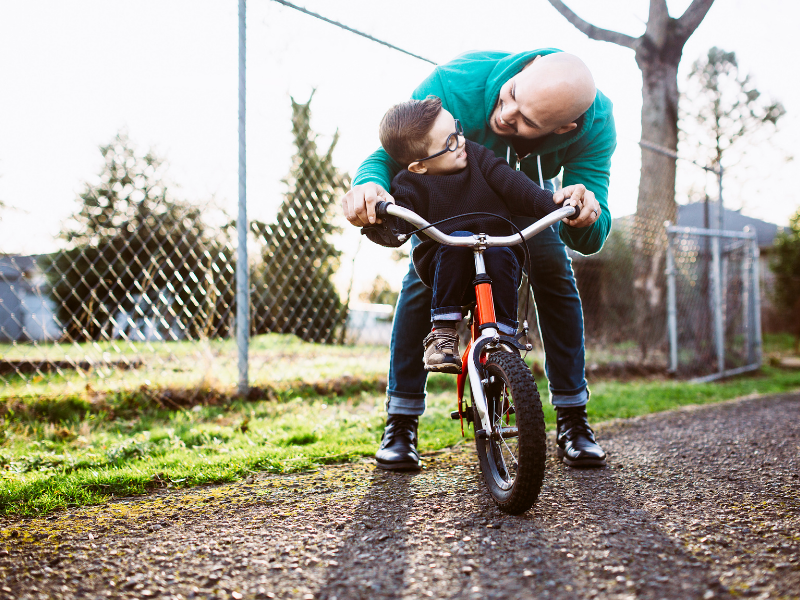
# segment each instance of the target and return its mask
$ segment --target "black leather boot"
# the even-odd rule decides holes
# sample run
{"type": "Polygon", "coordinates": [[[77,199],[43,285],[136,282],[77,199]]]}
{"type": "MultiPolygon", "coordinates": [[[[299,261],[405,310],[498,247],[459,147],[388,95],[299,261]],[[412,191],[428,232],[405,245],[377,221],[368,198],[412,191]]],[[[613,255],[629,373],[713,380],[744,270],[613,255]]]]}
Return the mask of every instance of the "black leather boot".
{"type": "Polygon", "coordinates": [[[422,467],[416,446],[418,442],[417,434],[418,416],[402,415],[388,415],[387,424],[382,439],[381,445],[375,456],[378,467],[383,469],[405,471],[418,470],[422,467]]]}
{"type": "Polygon", "coordinates": [[[568,466],[580,468],[606,466],[606,455],[602,448],[596,443],[593,431],[589,425],[585,404],[584,406],[563,408],[556,406],[557,418],[557,455],[568,466]]]}

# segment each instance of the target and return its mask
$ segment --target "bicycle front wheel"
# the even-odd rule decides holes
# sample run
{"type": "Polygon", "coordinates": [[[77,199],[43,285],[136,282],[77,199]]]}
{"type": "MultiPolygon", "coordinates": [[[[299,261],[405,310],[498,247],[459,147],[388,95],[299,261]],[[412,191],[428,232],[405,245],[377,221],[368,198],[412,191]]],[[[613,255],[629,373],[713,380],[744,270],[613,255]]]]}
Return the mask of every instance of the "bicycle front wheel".
{"type": "MultiPolygon", "coordinates": [[[[538,498],[544,478],[546,451],[546,438],[542,405],[535,381],[525,362],[516,354],[500,351],[492,354],[484,365],[486,383],[484,389],[493,432],[475,436],[482,474],[493,500],[502,511],[512,514],[521,514],[528,510],[538,498]]],[[[475,409],[475,425],[480,428],[480,418],[475,409]]]]}

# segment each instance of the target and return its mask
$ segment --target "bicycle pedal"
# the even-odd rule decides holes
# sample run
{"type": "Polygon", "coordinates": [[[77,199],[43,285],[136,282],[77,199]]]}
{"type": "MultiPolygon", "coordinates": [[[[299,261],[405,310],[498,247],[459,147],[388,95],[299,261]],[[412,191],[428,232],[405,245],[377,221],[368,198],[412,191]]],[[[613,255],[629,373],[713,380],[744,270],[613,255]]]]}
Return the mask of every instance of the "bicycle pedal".
{"type": "Polygon", "coordinates": [[[461,413],[457,410],[450,413],[450,418],[453,420],[459,420],[462,418],[470,424],[473,420],[471,408],[470,406],[465,407],[465,412],[461,413]]]}

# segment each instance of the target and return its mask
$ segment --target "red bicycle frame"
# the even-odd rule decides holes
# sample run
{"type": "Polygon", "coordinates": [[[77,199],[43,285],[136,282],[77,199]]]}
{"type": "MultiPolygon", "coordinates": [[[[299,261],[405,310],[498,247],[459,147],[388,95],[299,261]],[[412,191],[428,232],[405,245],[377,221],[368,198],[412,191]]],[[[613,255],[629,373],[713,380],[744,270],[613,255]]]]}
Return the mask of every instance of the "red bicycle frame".
{"type": "MultiPolygon", "coordinates": [[[[473,342],[481,336],[481,326],[488,323],[494,324],[496,320],[491,283],[486,274],[483,253],[484,248],[474,249],[476,269],[475,292],[476,301],[471,328],[471,338],[465,349],[462,358],[463,372],[457,376],[458,407],[462,437],[464,436],[463,417],[463,396],[465,385],[468,375],[467,361],[469,360],[470,352],[473,342]]],[[[487,355],[481,354],[480,359],[481,363],[485,363],[487,355]]]]}

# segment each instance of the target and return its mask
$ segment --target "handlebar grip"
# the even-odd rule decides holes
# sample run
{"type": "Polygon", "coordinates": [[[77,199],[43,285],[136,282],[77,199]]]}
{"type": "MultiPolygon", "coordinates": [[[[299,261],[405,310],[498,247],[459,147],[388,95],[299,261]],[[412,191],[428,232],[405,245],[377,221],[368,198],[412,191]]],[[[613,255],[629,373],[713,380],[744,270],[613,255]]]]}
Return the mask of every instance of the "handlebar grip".
{"type": "Polygon", "coordinates": [[[572,219],[576,218],[578,217],[580,213],[580,209],[578,206],[572,205],[567,205],[565,206],[570,206],[574,209],[572,215],[569,215],[565,218],[572,219]]]}
{"type": "Polygon", "coordinates": [[[378,201],[375,206],[375,212],[377,217],[385,217],[389,215],[386,209],[391,203],[387,201],[378,201]]]}

